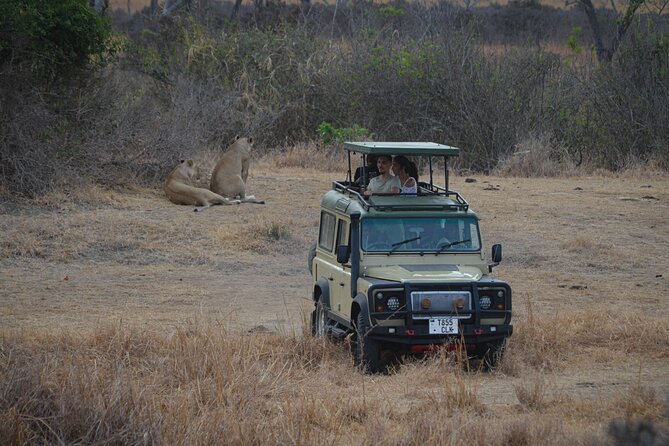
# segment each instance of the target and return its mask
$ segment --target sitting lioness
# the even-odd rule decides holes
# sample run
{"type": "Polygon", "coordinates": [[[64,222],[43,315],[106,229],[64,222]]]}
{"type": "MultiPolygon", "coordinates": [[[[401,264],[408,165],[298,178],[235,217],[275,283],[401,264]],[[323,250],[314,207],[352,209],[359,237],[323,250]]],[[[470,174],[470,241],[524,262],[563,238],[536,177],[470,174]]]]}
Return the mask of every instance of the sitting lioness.
{"type": "Polygon", "coordinates": [[[250,153],[252,148],[253,138],[241,138],[237,137],[234,143],[225,151],[213,170],[211,178],[210,187],[211,191],[232,199],[238,199],[242,202],[264,204],[264,201],[258,200],[252,195],[246,196],[246,183],[249,169],[250,153]]]}
{"type": "Polygon", "coordinates": [[[223,204],[227,205],[240,202],[237,200],[230,200],[222,196],[204,188],[195,187],[194,182],[198,177],[199,169],[190,158],[189,160],[181,160],[179,164],[175,167],[167,177],[164,186],[164,190],[169,200],[175,204],[201,206],[201,208],[196,208],[195,211],[200,211],[212,205],[223,204]]]}

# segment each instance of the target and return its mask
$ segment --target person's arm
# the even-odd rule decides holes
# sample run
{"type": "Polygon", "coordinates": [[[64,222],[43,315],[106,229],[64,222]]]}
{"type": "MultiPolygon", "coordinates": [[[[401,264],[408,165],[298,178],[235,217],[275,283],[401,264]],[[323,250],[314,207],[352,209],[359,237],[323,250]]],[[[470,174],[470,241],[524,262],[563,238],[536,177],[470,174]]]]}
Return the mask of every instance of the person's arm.
{"type": "Polygon", "coordinates": [[[390,193],[393,194],[397,194],[401,192],[401,183],[399,177],[395,176],[394,176],[391,181],[390,193]]]}

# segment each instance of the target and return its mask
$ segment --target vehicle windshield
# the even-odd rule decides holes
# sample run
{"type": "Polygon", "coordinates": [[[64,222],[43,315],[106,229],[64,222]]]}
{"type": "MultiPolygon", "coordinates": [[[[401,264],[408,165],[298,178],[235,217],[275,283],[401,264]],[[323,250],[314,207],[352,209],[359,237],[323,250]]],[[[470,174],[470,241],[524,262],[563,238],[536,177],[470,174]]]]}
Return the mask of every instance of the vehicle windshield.
{"type": "Polygon", "coordinates": [[[371,253],[434,252],[466,252],[479,251],[481,246],[477,219],[472,217],[464,217],[442,218],[437,217],[423,218],[407,218],[369,218],[361,220],[361,243],[363,251],[371,253]]]}

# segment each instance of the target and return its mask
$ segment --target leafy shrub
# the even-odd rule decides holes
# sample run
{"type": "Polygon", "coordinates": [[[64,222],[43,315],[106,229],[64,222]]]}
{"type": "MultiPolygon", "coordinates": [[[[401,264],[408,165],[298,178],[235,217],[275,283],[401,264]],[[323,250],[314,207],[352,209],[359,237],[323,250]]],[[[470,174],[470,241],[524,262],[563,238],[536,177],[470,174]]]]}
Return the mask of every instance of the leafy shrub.
{"type": "Polygon", "coordinates": [[[345,141],[351,141],[372,138],[373,136],[368,129],[361,127],[357,124],[352,127],[340,128],[334,127],[331,123],[323,121],[320,124],[318,128],[318,133],[323,143],[327,145],[335,143],[341,143],[345,141]]]}
{"type": "Polygon", "coordinates": [[[3,0],[0,4],[0,65],[10,62],[26,64],[35,70],[53,73],[60,69],[87,64],[90,56],[101,57],[107,49],[106,44],[110,34],[110,23],[96,14],[88,5],[86,0],[3,0]]]}

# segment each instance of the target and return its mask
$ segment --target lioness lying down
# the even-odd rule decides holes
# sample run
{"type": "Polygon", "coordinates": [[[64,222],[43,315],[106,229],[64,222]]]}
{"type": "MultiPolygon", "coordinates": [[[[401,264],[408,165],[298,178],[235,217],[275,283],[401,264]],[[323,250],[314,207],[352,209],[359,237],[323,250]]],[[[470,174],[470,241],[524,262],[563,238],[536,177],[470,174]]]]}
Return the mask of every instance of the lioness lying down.
{"type": "Polygon", "coordinates": [[[179,164],[175,167],[167,177],[164,186],[164,190],[169,200],[175,204],[201,206],[201,208],[195,208],[196,212],[204,209],[212,205],[223,204],[227,205],[240,202],[237,200],[230,200],[209,190],[195,186],[194,182],[198,177],[199,171],[192,159],[187,160],[181,160],[179,164]]]}
{"type": "Polygon", "coordinates": [[[225,151],[213,170],[211,178],[210,187],[211,191],[232,199],[238,198],[242,202],[264,204],[264,201],[258,200],[252,195],[246,196],[246,183],[248,175],[250,158],[250,153],[252,148],[253,138],[239,138],[225,151]]]}

